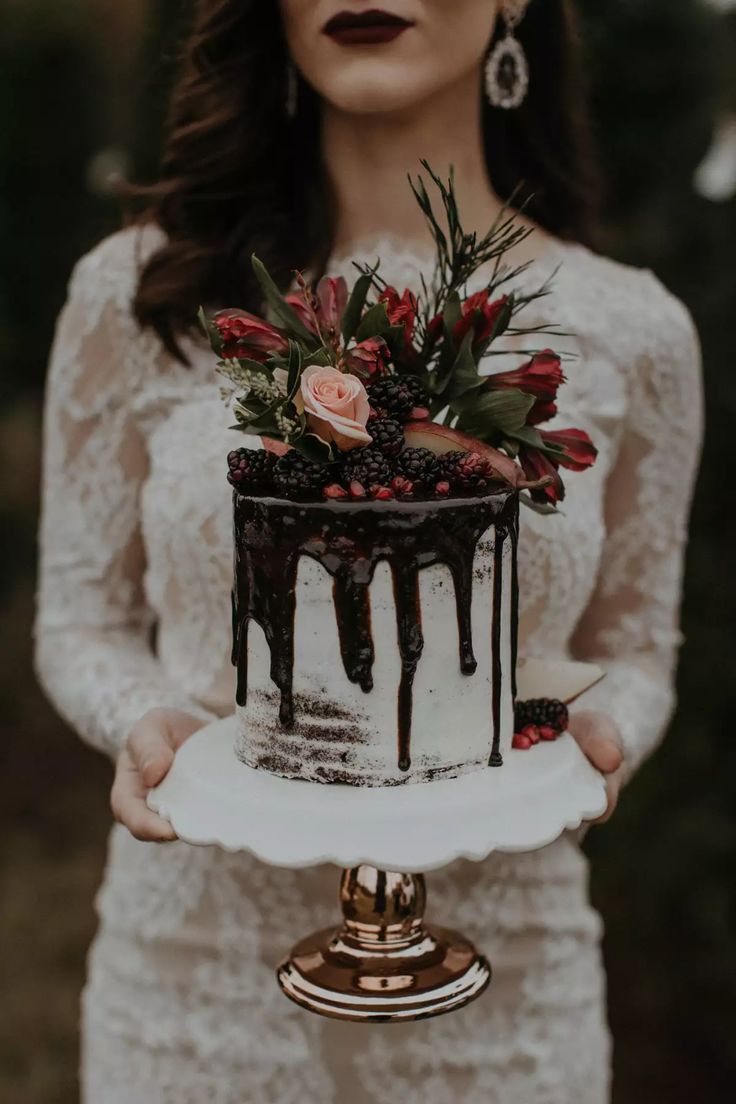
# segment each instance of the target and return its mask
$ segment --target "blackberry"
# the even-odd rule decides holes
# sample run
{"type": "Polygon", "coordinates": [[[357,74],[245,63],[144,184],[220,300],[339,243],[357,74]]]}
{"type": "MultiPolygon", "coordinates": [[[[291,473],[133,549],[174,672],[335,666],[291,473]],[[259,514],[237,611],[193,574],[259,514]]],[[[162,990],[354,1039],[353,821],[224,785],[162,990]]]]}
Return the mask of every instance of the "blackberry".
{"type": "Polygon", "coordinates": [[[441,475],[450,483],[452,490],[462,493],[479,493],[488,489],[497,478],[491,463],[484,457],[475,452],[461,451],[451,451],[440,458],[441,475]]]}
{"type": "Polygon", "coordinates": [[[396,457],[404,447],[404,433],[401,423],[393,418],[381,417],[373,414],[369,419],[366,428],[373,439],[371,447],[390,457],[396,457]]]}
{"type": "Polygon", "coordinates": [[[227,457],[228,467],[227,479],[240,493],[251,494],[265,494],[272,490],[273,482],[273,475],[276,459],[274,455],[264,449],[239,448],[230,452],[227,457]]]}
{"type": "Polygon", "coordinates": [[[382,376],[368,386],[369,399],[374,408],[401,422],[405,422],[410,419],[415,408],[426,408],[428,404],[428,395],[419,380],[412,376],[393,376],[382,376]]]}
{"type": "Polygon", "coordinates": [[[326,465],[313,462],[294,449],[277,460],[273,470],[273,480],[276,491],[284,497],[291,499],[316,499],[321,497],[323,489],[331,478],[331,474],[326,465]]]}
{"type": "Polygon", "coordinates": [[[410,481],[417,488],[425,492],[434,488],[441,475],[439,459],[431,450],[421,447],[409,447],[397,456],[396,467],[399,475],[410,481]]]}
{"type": "Polygon", "coordinates": [[[539,727],[550,727],[559,733],[566,729],[569,718],[567,706],[563,702],[556,699],[541,698],[515,702],[515,731],[520,732],[528,725],[539,727]]]}
{"type": "Polygon", "coordinates": [[[389,484],[395,472],[392,468],[392,464],[388,457],[376,447],[368,446],[363,448],[349,451],[344,461],[346,474],[345,483],[357,481],[367,489],[375,485],[384,486],[389,484]]]}

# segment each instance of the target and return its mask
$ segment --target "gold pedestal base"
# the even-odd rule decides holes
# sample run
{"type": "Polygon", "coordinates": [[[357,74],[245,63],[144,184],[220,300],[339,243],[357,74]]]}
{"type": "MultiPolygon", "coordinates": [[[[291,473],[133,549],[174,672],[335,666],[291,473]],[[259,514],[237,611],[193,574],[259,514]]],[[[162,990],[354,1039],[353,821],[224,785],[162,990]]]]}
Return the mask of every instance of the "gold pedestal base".
{"type": "Polygon", "coordinates": [[[329,929],[307,936],[278,967],[277,978],[284,993],[303,1008],[331,1018],[363,1022],[387,1022],[410,1021],[435,1016],[461,1007],[479,996],[491,981],[490,965],[461,934],[423,923],[426,894],[424,876],[381,871],[366,864],[343,872],[340,893],[344,922],[338,930],[329,929]]]}

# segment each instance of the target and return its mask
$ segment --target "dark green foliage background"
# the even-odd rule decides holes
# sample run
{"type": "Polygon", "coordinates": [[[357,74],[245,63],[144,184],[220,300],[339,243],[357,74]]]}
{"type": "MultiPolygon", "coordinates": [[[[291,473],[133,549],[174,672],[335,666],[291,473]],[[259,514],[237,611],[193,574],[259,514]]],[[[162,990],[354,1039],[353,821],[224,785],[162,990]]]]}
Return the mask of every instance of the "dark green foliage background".
{"type": "MultiPolygon", "coordinates": [[[[638,774],[609,827],[589,834],[593,898],[605,917],[611,1022],[616,1036],[616,1103],[637,1104],[726,1101],[736,1073],[736,951],[734,906],[736,745],[731,717],[736,666],[736,601],[732,438],[736,415],[736,201],[713,204],[694,194],[691,174],[710,144],[716,113],[736,106],[736,15],[720,16],[697,0],[586,0],[584,13],[597,133],[607,187],[603,249],[624,261],[652,267],[693,310],[701,333],[705,358],[708,434],[693,519],[687,576],[679,711],[663,750],[638,774]]],[[[5,952],[0,960],[4,1015],[0,1019],[0,1099],[18,1104],[68,1104],[76,1098],[76,1017],[86,949],[94,924],[91,902],[104,859],[109,766],[66,732],[36,689],[30,665],[41,392],[47,352],[69,269],[78,255],[118,223],[115,203],[88,190],[88,159],[102,147],[130,149],[142,175],[155,165],[165,88],[174,64],[178,0],[151,2],[137,62],[109,71],[117,47],[88,3],[2,2],[0,6],[0,357],[0,603],[3,632],[0,641],[0,914],[5,952]]],[[[673,441],[671,463],[678,465],[677,441],[673,441]]]]}

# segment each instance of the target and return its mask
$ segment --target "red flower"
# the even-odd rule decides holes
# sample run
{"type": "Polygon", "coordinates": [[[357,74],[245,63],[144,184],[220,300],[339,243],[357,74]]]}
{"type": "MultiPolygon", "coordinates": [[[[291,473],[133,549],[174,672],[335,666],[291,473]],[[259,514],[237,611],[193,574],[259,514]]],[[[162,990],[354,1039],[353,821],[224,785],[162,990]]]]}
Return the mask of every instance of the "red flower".
{"type": "Polygon", "coordinates": [[[325,276],[319,282],[311,306],[303,289],[285,296],[286,302],[291,306],[307,329],[316,336],[320,336],[320,329],[327,334],[339,331],[348,296],[346,280],[342,277],[337,278],[325,276]]]}
{"type": "Polygon", "coordinates": [[[490,337],[507,302],[507,296],[503,296],[493,302],[489,302],[489,294],[487,288],[470,296],[462,303],[462,316],[453,329],[453,336],[458,346],[469,330],[474,329],[474,344],[481,344],[490,337]]]}
{"type": "Polygon", "coordinates": [[[555,402],[544,402],[537,400],[527,415],[527,425],[536,426],[544,422],[550,421],[557,413],[557,406],[555,402]]]}
{"type": "Polygon", "coordinates": [[[310,308],[307,303],[302,292],[298,292],[288,294],[284,297],[286,301],[295,312],[304,326],[312,333],[317,335],[318,331],[314,313],[310,308]]]}
{"type": "Polygon", "coordinates": [[[317,289],[317,297],[319,305],[318,315],[321,327],[334,332],[339,331],[342,318],[347,304],[348,294],[346,280],[342,277],[333,277],[325,276],[319,282],[317,289]]]}
{"type": "Polygon", "coordinates": [[[487,377],[487,387],[492,390],[510,388],[515,388],[544,402],[554,402],[559,387],[565,380],[559,356],[548,349],[534,355],[530,360],[517,369],[493,374],[487,377]]]}
{"type": "Polygon", "coordinates": [[[242,357],[265,361],[271,353],[285,353],[288,349],[288,342],[282,332],[267,322],[245,311],[234,309],[219,311],[213,318],[213,324],[219,333],[222,345],[221,354],[226,359],[242,357]]]}
{"type": "Polygon", "coordinates": [[[363,380],[383,373],[386,367],[390,351],[382,338],[369,338],[357,344],[347,351],[345,355],[345,363],[349,371],[353,372],[363,380]]]}
{"type": "Polygon", "coordinates": [[[597,456],[597,450],[588,434],[584,430],[570,428],[562,430],[550,431],[540,430],[539,432],[544,442],[561,446],[565,451],[556,458],[558,463],[564,467],[574,471],[582,471],[592,466],[597,456]]]}
{"type": "Polygon", "coordinates": [[[487,377],[486,387],[491,390],[514,388],[533,396],[537,400],[527,416],[527,424],[535,425],[548,420],[556,413],[555,399],[559,386],[565,382],[559,356],[548,349],[534,355],[530,360],[517,369],[493,374],[487,377]]]}
{"type": "Polygon", "coordinates": [[[384,302],[386,306],[388,319],[391,325],[404,325],[404,332],[405,344],[409,345],[413,335],[417,312],[417,300],[413,293],[407,288],[400,297],[395,287],[387,286],[379,297],[379,302],[384,302]]]}
{"type": "Polygon", "coordinates": [[[537,501],[554,505],[563,500],[565,496],[565,489],[558,470],[558,464],[543,452],[533,447],[526,445],[522,445],[519,454],[519,461],[528,480],[536,480],[551,476],[552,482],[546,486],[531,491],[531,497],[537,501]]]}

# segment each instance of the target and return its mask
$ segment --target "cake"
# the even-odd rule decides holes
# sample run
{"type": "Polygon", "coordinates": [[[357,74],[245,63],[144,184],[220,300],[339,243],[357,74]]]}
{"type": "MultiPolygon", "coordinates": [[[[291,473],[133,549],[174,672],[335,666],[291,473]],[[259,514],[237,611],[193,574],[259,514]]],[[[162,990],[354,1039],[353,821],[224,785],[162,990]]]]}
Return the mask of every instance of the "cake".
{"type": "Polygon", "coordinates": [[[362,786],[383,786],[453,777],[471,770],[501,765],[512,741],[517,615],[516,545],[518,530],[518,494],[511,489],[479,497],[438,501],[374,501],[306,503],[234,494],[235,574],[233,593],[233,661],[237,669],[238,757],[247,765],[285,777],[362,786]]]}
{"type": "Polygon", "coordinates": [[[315,284],[298,272],[289,294],[282,293],[257,256],[251,262],[263,295],[264,317],[236,307],[199,317],[218,357],[224,397],[249,444],[228,454],[228,478],[234,489],[235,574],[233,592],[233,661],[237,669],[237,756],[247,767],[289,779],[364,787],[388,787],[457,777],[474,771],[503,768],[505,757],[560,735],[568,717],[562,701],[516,701],[518,610],[517,555],[520,504],[550,514],[566,493],[559,468],[581,471],[593,464],[597,452],[586,432],[576,428],[545,428],[557,413],[557,391],[565,381],[561,357],[550,348],[524,349],[525,360],[512,370],[492,371],[495,343],[507,333],[518,351],[518,340],[558,330],[519,319],[524,307],[548,295],[549,283],[527,291],[507,287],[518,269],[504,259],[530,232],[506,212],[483,236],[463,231],[452,176],[445,183],[424,163],[444,210],[437,214],[422,177],[410,182],[437,247],[436,271],[416,289],[392,287],[379,273],[379,264],[354,263],[359,275],[350,290],[344,277],[325,275],[315,284]],[[486,273],[475,292],[468,284],[486,273]]]}

